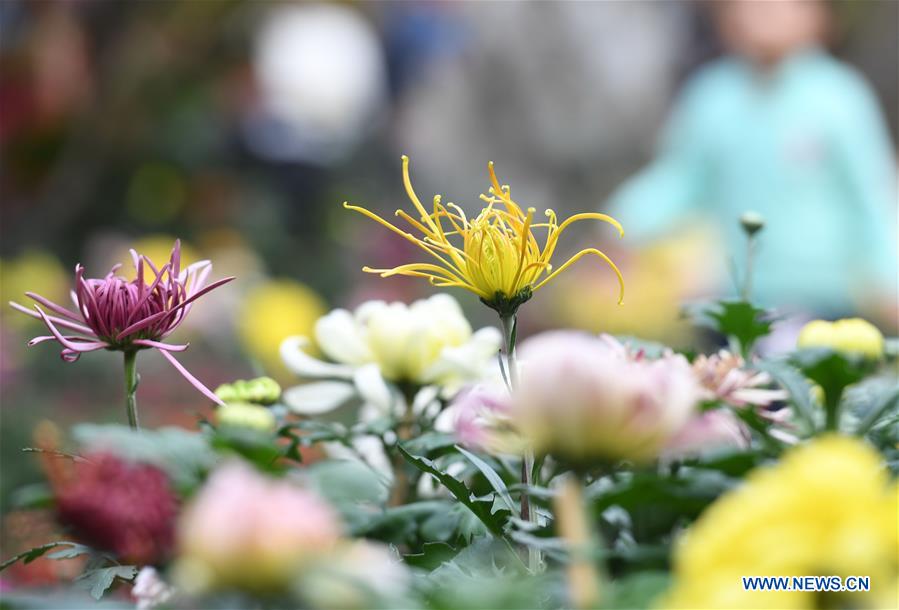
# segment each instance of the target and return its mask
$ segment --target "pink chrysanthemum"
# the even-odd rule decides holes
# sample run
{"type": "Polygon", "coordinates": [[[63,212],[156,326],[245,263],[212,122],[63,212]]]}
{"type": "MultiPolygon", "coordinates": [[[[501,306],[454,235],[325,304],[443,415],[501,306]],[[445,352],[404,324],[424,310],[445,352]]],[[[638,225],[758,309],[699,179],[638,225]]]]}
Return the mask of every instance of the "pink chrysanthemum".
{"type": "Polygon", "coordinates": [[[132,249],[131,254],[137,273],[135,279],[129,280],[116,274],[121,264],[115,265],[103,279],[85,279],[83,265],[75,266],[75,288],[71,293],[76,312],[29,291],[26,295],[37,302],[33,310],[14,302],[9,303],[15,309],[43,321],[52,334],[31,339],[28,346],[54,340],[62,345],[61,357],[68,362],[74,362],[83,353],[104,349],[132,353],[144,349],[156,349],[198,390],[217,403],[222,402],[181,365],[170,353],[184,351],[189,344],[169,344],[163,342],[185,319],[195,300],[214,289],[234,279],[230,277],[205,285],[212,266],[210,261],[200,261],[181,269],[180,241],[176,241],[168,261],[158,269],[150,259],[132,249]],[[60,327],[76,334],[62,334],[60,327]],[[52,313],[46,313],[41,305],[52,313]]]}
{"type": "Polygon", "coordinates": [[[748,370],[742,357],[721,349],[718,353],[708,356],[699,354],[693,362],[692,368],[697,380],[702,387],[704,400],[720,400],[738,408],[747,406],[766,407],[777,401],[786,400],[787,394],[784,390],[766,388],[773,380],[768,373],[748,370]]]}

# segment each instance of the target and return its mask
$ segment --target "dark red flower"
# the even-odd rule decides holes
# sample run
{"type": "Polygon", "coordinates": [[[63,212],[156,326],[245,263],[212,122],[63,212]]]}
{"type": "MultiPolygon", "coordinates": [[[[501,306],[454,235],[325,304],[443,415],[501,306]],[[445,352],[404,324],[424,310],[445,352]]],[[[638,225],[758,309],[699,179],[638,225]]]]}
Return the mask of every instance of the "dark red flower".
{"type": "Polygon", "coordinates": [[[84,460],[77,463],[67,481],[56,481],[57,510],[61,523],[69,527],[79,540],[96,549],[111,552],[122,561],[139,565],[158,564],[166,559],[173,547],[178,503],[165,473],[152,465],[130,462],[110,453],[95,453],[84,456],[84,460]]]}

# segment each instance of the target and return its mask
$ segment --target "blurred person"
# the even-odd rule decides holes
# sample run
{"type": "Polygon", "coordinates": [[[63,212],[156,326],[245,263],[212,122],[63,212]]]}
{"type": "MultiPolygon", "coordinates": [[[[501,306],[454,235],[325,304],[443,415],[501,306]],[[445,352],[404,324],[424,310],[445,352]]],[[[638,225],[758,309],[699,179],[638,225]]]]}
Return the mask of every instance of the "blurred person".
{"type": "Polygon", "coordinates": [[[895,325],[897,272],[895,235],[896,167],[887,129],[870,86],[855,70],[821,49],[831,23],[828,8],[822,0],[760,2],[740,1],[713,3],[711,10],[728,55],[701,68],[684,86],[662,137],[660,151],[653,162],[614,193],[608,206],[602,206],[622,222],[633,245],[651,241],[698,217],[714,222],[738,270],[745,270],[745,242],[737,219],[747,210],[759,211],[768,221],[756,254],[753,297],[765,305],[832,316],[859,309],[872,309],[885,323],[895,325]]]}

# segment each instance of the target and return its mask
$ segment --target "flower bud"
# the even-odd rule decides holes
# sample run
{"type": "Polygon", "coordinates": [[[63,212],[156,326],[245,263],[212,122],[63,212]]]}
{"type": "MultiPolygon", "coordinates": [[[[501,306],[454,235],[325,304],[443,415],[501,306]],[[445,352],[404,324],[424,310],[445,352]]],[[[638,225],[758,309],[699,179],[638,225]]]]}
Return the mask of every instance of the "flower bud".
{"type": "Polygon", "coordinates": [[[273,432],[276,427],[276,420],[274,414],[268,409],[258,405],[246,403],[230,403],[216,409],[216,418],[220,426],[226,427],[251,429],[266,433],[273,432]]]}
{"type": "Polygon", "coordinates": [[[754,211],[746,211],[740,218],[740,224],[747,236],[751,237],[764,228],[765,222],[764,217],[760,214],[754,211]]]}
{"type": "Polygon", "coordinates": [[[269,377],[260,377],[250,380],[237,380],[229,384],[222,384],[215,390],[215,394],[226,403],[249,403],[261,405],[269,405],[277,402],[281,394],[280,385],[273,379],[269,377]]]}
{"type": "Polygon", "coordinates": [[[881,332],[869,322],[860,318],[851,318],[829,322],[821,320],[815,320],[805,325],[800,332],[797,344],[799,348],[828,348],[846,355],[857,356],[873,360],[880,359],[884,352],[884,338],[881,332]]]}

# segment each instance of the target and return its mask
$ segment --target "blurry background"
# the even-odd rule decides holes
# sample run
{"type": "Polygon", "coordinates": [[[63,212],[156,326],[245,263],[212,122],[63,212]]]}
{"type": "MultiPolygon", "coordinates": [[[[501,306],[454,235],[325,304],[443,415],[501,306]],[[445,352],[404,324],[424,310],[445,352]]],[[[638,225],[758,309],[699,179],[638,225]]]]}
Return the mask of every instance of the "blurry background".
{"type": "MultiPolygon", "coordinates": [[[[521,203],[560,211],[609,210],[616,187],[650,161],[676,94],[691,73],[723,53],[713,8],[694,2],[379,2],[363,3],[15,1],[0,1],[0,289],[4,303],[30,290],[64,302],[76,261],[86,264],[89,275],[101,276],[132,247],[164,260],[176,235],[184,241],[188,259],[212,258],[215,278],[235,274],[239,279],[200,302],[175,338],[192,341],[181,361],[208,386],[266,371],[284,380],[276,355],[281,337],[308,331],[314,319],[332,306],[352,306],[367,298],[412,299],[429,293],[426,283],[365,275],[361,266],[389,267],[419,255],[386,231],[339,205],[346,199],[386,214],[408,204],[402,190],[399,157],[408,153],[417,190],[426,201],[436,192],[472,211],[486,187],[486,161],[492,160],[521,203]]],[[[526,331],[562,326],[627,333],[684,344],[689,338],[677,312],[680,301],[713,295],[734,295],[725,262],[745,247],[714,223],[699,222],[628,249],[607,227],[580,228],[560,250],[560,257],[591,241],[620,261],[628,282],[627,305],[616,308],[614,278],[601,266],[583,260],[568,276],[524,308],[526,331]]],[[[36,322],[5,307],[0,314],[2,499],[8,505],[10,489],[34,477],[34,461],[20,453],[38,420],[50,417],[62,424],[89,419],[124,422],[120,357],[100,351],[67,366],[49,343],[28,349],[25,341],[42,330],[36,322]]],[[[864,75],[889,126],[882,135],[896,142],[899,2],[849,1],[824,4],[831,27],[820,43],[864,75]]],[[[141,415],[146,426],[176,423],[192,426],[205,407],[202,398],[153,351],[139,357],[141,415]]],[[[895,333],[895,275],[866,313],[895,333]]],[[[477,326],[494,322],[491,315],[468,294],[456,294],[477,326]]],[[[887,199],[875,220],[894,228],[895,199],[887,199]]],[[[799,293],[783,300],[811,313],[821,313],[799,293]]],[[[866,245],[846,233],[843,246],[864,252],[866,245]]],[[[871,302],[862,290],[855,302],[871,302]]]]}

